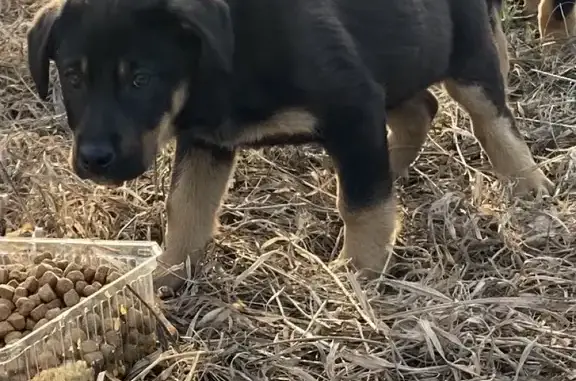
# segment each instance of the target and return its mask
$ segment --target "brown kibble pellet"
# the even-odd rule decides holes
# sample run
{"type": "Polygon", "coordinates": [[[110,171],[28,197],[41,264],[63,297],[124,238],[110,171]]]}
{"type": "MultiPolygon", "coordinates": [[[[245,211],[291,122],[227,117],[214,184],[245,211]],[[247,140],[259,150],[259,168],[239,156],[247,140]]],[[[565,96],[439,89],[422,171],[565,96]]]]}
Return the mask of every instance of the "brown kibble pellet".
{"type": "Polygon", "coordinates": [[[22,332],[17,331],[13,331],[6,334],[6,336],[4,338],[5,343],[8,344],[17,341],[21,338],[23,337],[23,336],[22,332]]]}
{"type": "Polygon", "coordinates": [[[88,284],[88,283],[82,280],[83,281],[80,281],[76,282],[75,287],[76,292],[80,295],[83,295],[84,289],[88,284]]]}
{"type": "Polygon", "coordinates": [[[100,350],[106,360],[111,360],[114,358],[115,352],[116,347],[112,345],[107,343],[103,343],[100,347],[100,350]]]}
{"type": "Polygon", "coordinates": [[[91,340],[86,340],[81,343],[80,348],[83,353],[89,353],[94,352],[99,350],[98,345],[95,341],[91,340]]]}
{"type": "Polygon", "coordinates": [[[7,320],[15,329],[20,330],[20,331],[25,329],[26,327],[26,318],[17,312],[13,312],[7,319],[7,320]]]}
{"type": "Polygon", "coordinates": [[[49,308],[47,309],[61,308],[63,305],[61,300],[59,299],[54,299],[54,300],[48,303],[46,303],[46,306],[49,308]]]}
{"type": "Polygon", "coordinates": [[[19,282],[17,280],[13,279],[11,280],[7,283],[7,286],[9,286],[15,289],[15,288],[19,286],[19,282]]]}
{"type": "Polygon", "coordinates": [[[9,322],[5,321],[1,322],[0,323],[0,338],[4,338],[7,334],[15,330],[15,329],[9,322]]]}
{"type": "Polygon", "coordinates": [[[49,265],[53,268],[57,267],[56,266],[56,262],[54,260],[50,259],[46,259],[41,262],[49,265]]]}
{"type": "Polygon", "coordinates": [[[61,313],[61,309],[59,308],[53,308],[46,311],[45,316],[46,319],[51,320],[55,318],[61,313]]]}
{"type": "Polygon", "coordinates": [[[96,290],[98,290],[102,288],[102,284],[98,283],[100,282],[94,281],[92,284],[92,286],[96,288],[96,290]]]}
{"type": "Polygon", "coordinates": [[[0,320],[3,321],[7,319],[10,316],[11,312],[10,308],[7,305],[3,304],[1,305],[0,306],[0,320]]]}
{"type": "Polygon", "coordinates": [[[45,346],[49,351],[58,356],[62,356],[64,353],[63,346],[61,342],[57,339],[55,338],[51,338],[49,339],[48,339],[45,346]]]}
{"type": "Polygon", "coordinates": [[[140,334],[138,330],[134,328],[131,328],[128,333],[127,341],[131,344],[139,344],[141,340],[140,339],[140,334]]]}
{"type": "Polygon", "coordinates": [[[49,252],[45,252],[40,254],[38,254],[35,258],[34,256],[33,263],[35,264],[39,264],[43,261],[47,259],[51,260],[53,259],[53,255],[49,252]]]}
{"type": "Polygon", "coordinates": [[[37,279],[33,276],[28,276],[24,282],[22,282],[21,287],[25,288],[28,292],[29,293],[34,293],[38,290],[38,286],[39,284],[37,279]]]}
{"type": "Polygon", "coordinates": [[[64,275],[66,278],[68,274],[72,271],[80,271],[82,268],[79,264],[72,262],[71,261],[64,271],[64,275]]]}
{"type": "Polygon", "coordinates": [[[12,312],[15,308],[15,306],[14,302],[10,301],[11,300],[0,299],[0,305],[6,305],[12,312]]]}
{"type": "Polygon", "coordinates": [[[74,271],[70,271],[66,276],[66,278],[70,279],[71,281],[75,283],[79,281],[84,281],[84,275],[81,271],[77,270],[72,270],[74,271]]]}
{"type": "Polygon", "coordinates": [[[27,273],[16,270],[12,270],[9,275],[9,278],[15,280],[20,283],[21,282],[23,282],[27,277],[28,276],[27,273]]]}
{"type": "Polygon", "coordinates": [[[33,330],[36,324],[36,322],[30,318],[26,318],[26,322],[25,329],[31,331],[33,330]]]}
{"type": "Polygon", "coordinates": [[[46,304],[41,304],[35,308],[30,312],[30,316],[33,320],[38,321],[39,321],[43,318],[45,318],[46,313],[48,310],[48,306],[47,308],[46,304]]]}
{"type": "Polygon", "coordinates": [[[88,286],[84,287],[83,294],[87,297],[97,292],[98,291],[95,287],[91,285],[86,285],[88,286]]]}
{"type": "Polygon", "coordinates": [[[33,295],[29,295],[28,299],[32,300],[36,306],[40,305],[42,302],[39,295],[37,294],[31,294],[33,295]]]}
{"type": "Polygon", "coordinates": [[[85,269],[84,268],[83,274],[84,272],[84,277],[86,282],[91,283],[94,281],[94,276],[95,278],[96,270],[93,268],[89,267],[85,269]]]}
{"type": "Polygon", "coordinates": [[[58,277],[56,275],[53,271],[46,271],[38,281],[39,287],[43,288],[41,287],[47,284],[53,289],[55,288],[58,281],[58,277]]]}
{"type": "Polygon", "coordinates": [[[119,333],[113,330],[110,330],[105,333],[104,338],[106,342],[116,347],[120,346],[120,345],[122,341],[121,337],[119,333]]]}
{"type": "Polygon", "coordinates": [[[39,288],[38,293],[37,293],[42,301],[46,303],[51,301],[57,298],[56,294],[50,286],[49,284],[45,284],[39,288]]]}
{"type": "Polygon", "coordinates": [[[76,327],[71,329],[70,330],[70,337],[72,341],[75,345],[79,345],[79,341],[80,342],[87,340],[87,336],[85,332],[81,329],[76,327]]]}
{"type": "Polygon", "coordinates": [[[66,278],[61,278],[57,280],[57,283],[55,288],[56,292],[59,296],[62,296],[67,292],[73,289],[74,289],[74,284],[70,279],[66,278]]]}
{"type": "Polygon", "coordinates": [[[7,270],[10,272],[14,270],[19,271],[25,271],[25,267],[26,268],[23,264],[19,263],[14,263],[16,264],[10,264],[6,266],[7,270]]]}
{"type": "Polygon", "coordinates": [[[85,316],[85,324],[91,332],[95,330],[96,332],[100,332],[102,328],[102,319],[95,313],[90,312],[92,313],[87,313],[85,316]]]}
{"type": "Polygon", "coordinates": [[[54,267],[51,271],[58,277],[63,277],[63,270],[60,269],[56,267],[54,267]]]}
{"type": "Polygon", "coordinates": [[[17,301],[16,306],[17,312],[24,316],[28,316],[32,310],[36,307],[36,304],[29,298],[21,298],[17,301]]]}
{"type": "Polygon", "coordinates": [[[138,310],[131,306],[128,310],[126,320],[128,327],[134,328],[141,327],[143,322],[143,317],[142,312],[138,310]]]}
{"type": "Polygon", "coordinates": [[[13,298],[15,288],[9,285],[5,285],[3,284],[1,285],[0,286],[0,298],[10,300],[14,299],[13,298]]]}
{"type": "Polygon", "coordinates": [[[76,291],[77,290],[71,290],[64,294],[63,299],[64,302],[67,307],[71,307],[79,303],[80,299],[80,297],[76,291]]]}
{"type": "Polygon", "coordinates": [[[35,271],[33,274],[36,278],[37,279],[41,279],[42,276],[48,271],[52,270],[52,267],[49,265],[42,263],[37,266],[36,267],[35,271]]]}
{"type": "Polygon", "coordinates": [[[63,271],[65,271],[69,264],[69,261],[65,260],[58,260],[60,261],[56,261],[56,266],[63,271]]]}
{"type": "Polygon", "coordinates": [[[126,343],[123,348],[124,358],[128,363],[132,363],[139,360],[140,358],[140,354],[137,346],[132,344],[126,343]]]}
{"type": "Polygon", "coordinates": [[[95,351],[97,352],[92,352],[84,354],[83,358],[89,366],[93,367],[96,364],[103,362],[104,358],[102,353],[99,351],[95,351]]]}
{"type": "Polygon", "coordinates": [[[0,268],[0,283],[2,284],[6,284],[10,280],[9,276],[9,272],[6,268],[2,267],[4,268],[0,268]]]}
{"type": "Polygon", "coordinates": [[[41,369],[47,369],[56,367],[60,364],[56,356],[50,351],[46,351],[38,355],[37,360],[39,365],[41,369]]]}
{"type": "Polygon", "coordinates": [[[118,279],[122,276],[119,272],[115,271],[111,271],[107,276],[106,280],[106,284],[112,283],[114,281],[118,279]]]}
{"type": "Polygon", "coordinates": [[[103,321],[103,327],[104,331],[109,331],[111,330],[116,331],[119,329],[121,322],[119,318],[105,318],[103,321]]]}
{"type": "Polygon", "coordinates": [[[150,335],[154,330],[153,318],[150,316],[143,316],[142,320],[142,324],[143,323],[141,327],[138,327],[140,330],[142,334],[150,335]]]}
{"type": "Polygon", "coordinates": [[[20,298],[23,297],[27,297],[28,295],[28,290],[25,288],[21,286],[20,286],[16,288],[15,287],[14,294],[13,299],[12,299],[14,303],[20,298]]]}
{"type": "Polygon", "coordinates": [[[34,327],[34,330],[36,330],[43,326],[44,325],[48,323],[48,320],[44,318],[43,318],[39,320],[34,327]]]}
{"type": "Polygon", "coordinates": [[[110,268],[109,267],[105,265],[101,265],[96,269],[96,273],[94,277],[94,281],[96,281],[100,283],[101,284],[105,284],[106,280],[106,278],[110,270],[110,268]]]}

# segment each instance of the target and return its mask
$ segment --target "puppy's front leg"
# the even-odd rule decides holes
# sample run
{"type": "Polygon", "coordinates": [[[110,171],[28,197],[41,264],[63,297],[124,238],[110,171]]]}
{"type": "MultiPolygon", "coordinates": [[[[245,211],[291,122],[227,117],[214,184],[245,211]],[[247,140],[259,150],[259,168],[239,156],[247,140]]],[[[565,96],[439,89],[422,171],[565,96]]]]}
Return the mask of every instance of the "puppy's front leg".
{"type": "Polygon", "coordinates": [[[224,148],[202,146],[178,140],[170,192],[167,202],[167,212],[168,222],[165,251],[160,258],[159,272],[154,277],[155,288],[166,286],[175,290],[184,284],[186,271],[184,262],[189,258],[193,268],[203,258],[205,246],[210,240],[217,225],[217,214],[222,200],[226,192],[229,179],[233,169],[235,160],[235,152],[224,148]],[[169,267],[181,264],[181,269],[174,271],[168,271],[169,267]]]}
{"type": "Polygon", "coordinates": [[[372,97],[363,102],[358,102],[358,106],[338,107],[331,107],[325,122],[325,145],[336,166],[338,177],[338,208],[345,225],[344,243],[341,257],[349,257],[359,270],[372,270],[366,275],[382,272],[390,262],[396,231],[396,209],[386,130],[381,127],[386,124],[383,100],[372,97]]]}

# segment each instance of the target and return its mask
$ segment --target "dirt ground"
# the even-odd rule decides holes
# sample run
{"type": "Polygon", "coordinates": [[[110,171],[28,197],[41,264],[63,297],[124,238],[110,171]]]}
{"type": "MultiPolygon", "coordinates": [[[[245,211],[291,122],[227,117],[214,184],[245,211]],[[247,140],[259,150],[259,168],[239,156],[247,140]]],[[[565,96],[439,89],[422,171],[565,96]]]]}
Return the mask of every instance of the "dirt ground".
{"type": "MultiPolygon", "coordinates": [[[[168,351],[157,356],[157,365],[140,375],[147,380],[565,380],[576,379],[576,154],[575,59],[571,48],[555,57],[544,57],[536,40],[536,23],[521,18],[518,10],[506,14],[505,28],[511,45],[510,101],[521,129],[538,161],[558,187],[554,195],[544,200],[524,201],[510,196],[509,185],[498,181],[471,131],[467,115],[437,89],[443,104],[422,154],[410,170],[409,178],[397,182],[403,227],[395,252],[398,262],[389,276],[371,284],[359,284],[345,268],[329,263],[342,244],[342,223],[335,209],[335,178],[326,153],[315,147],[272,149],[244,152],[221,214],[222,229],[209,249],[206,265],[194,278],[184,296],[166,302],[166,314],[182,331],[181,352],[168,351]]],[[[27,225],[43,227],[50,237],[162,240],[165,218],[163,209],[170,169],[170,148],[158,158],[156,168],[137,180],[112,190],[77,179],[66,162],[71,144],[64,117],[50,102],[41,103],[36,95],[25,62],[27,23],[39,5],[30,0],[0,0],[0,192],[8,195],[4,227],[13,234],[27,225]]]]}

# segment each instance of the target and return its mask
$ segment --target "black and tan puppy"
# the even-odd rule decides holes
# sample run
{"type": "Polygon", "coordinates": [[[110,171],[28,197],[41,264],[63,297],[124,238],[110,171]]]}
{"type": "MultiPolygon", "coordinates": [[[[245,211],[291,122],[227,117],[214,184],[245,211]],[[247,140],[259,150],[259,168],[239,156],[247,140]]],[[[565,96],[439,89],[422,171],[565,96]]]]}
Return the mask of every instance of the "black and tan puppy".
{"type": "MultiPolygon", "coordinates": [[[[553,185],[536,165],[507,105],[502,70],[508,70],[505,40],[497,18],[489,20],[496,10],[488,0],[71,0],[50,4],[40,11],[29,33],[29,66],[40,96],[47,97],[50,59],[57,63],[67,115],[75,140],[71,162],[79,176],[103,183],[119,183],[137,177],[149,167],[162,143],[173,136],[178,142],[168,207],[168,235],[163,262],[173,265],[189,259],[196,264],[213,232],[217,214],[239,148],[319,141],[334,160],[339,181],[338,207],[345,224],[345,239],[342,256],[351,258],[355,267],[381,271],[388,259],[395,237],[395,203],[392,173],[402,173],[418,153],[439,104],[427,88],[442,81],[450,94],[471,115],[476,135],[499,175],[519,180],[518,193],[533,191],[547,192],[553,185]],[[392,134],[385,133],[388,122],[392,134]]],[[[156,279],[158,284],[178,284],[173,275],[156,279]]]]}

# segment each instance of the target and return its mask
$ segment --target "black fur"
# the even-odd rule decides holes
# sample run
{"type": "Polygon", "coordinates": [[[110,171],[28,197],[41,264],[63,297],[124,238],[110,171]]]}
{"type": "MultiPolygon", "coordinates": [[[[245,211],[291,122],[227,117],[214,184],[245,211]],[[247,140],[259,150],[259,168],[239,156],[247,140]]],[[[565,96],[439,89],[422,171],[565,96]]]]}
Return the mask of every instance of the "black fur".
{"type": "Polygon", "coordinates": [[[105,168],[87,170],[76,164],[75,169],[82,177],[117,182],[131,179],[141,174],[150,162],[141,143],[143,135],[151,131],[169,109],[172,92],[182,81],[188,84],[189,98],[175,121],[177,138],[180,142],[219,146],[223,136],[232,136],[288,107],[304,109],[316,116],[319,122],[313,135],[271,138],[254,144],[302,143],[313,140],[322,143],[335,161],[343,187],[345,204],[351,209],[366,207],[387,198],[391,193],[392,185],[385,127],[387,110],[393,109],[434,83],[450,78],[465,83],[479,82],[505,113],[503,84],[498,69],[498,59],[490,35],[490,8],[498,6],[498,0],[133,0],[69,0],[62,6],[54,3],[29,32],[30,68],[40,96],[47,96],[48,60],[53,59],[58,67],[70,127],[75,133],[76,146],[91,144],[112,147],[116,158],[105,168]],[[120,60],[131,62],[129,74],[144,73],[145,85],[135,89],[130,78],[122,80],[117,72],[120,60]],[[80,67],[82,58],[87,59],[88,69],[83,75],[80,67]]]}

